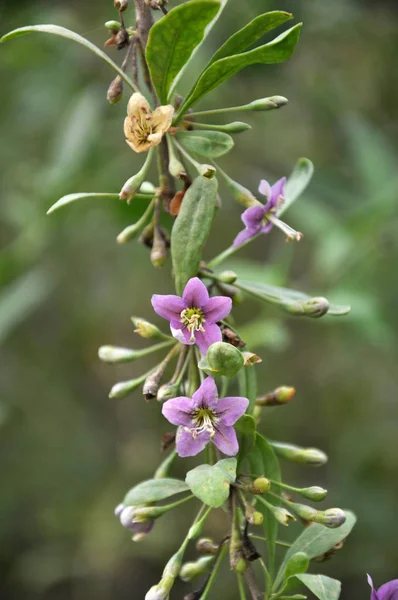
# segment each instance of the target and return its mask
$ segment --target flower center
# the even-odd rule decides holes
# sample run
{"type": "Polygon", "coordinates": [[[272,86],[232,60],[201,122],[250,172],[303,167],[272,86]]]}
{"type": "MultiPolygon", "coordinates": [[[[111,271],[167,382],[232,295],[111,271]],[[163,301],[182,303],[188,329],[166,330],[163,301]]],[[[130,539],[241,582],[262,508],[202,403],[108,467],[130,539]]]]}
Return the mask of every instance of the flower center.
{"type": "Polygon", "coordinates": [[[199,331],[204,332],[203,324],[205,323],[205,319],[202,310],[198,308],[193,307],[191,308],[187,308],[182,311],[180,315],[180,320],[182,324],[186,327],[191,334],[190,342],[195,342],[195,337],[194,332],[199,331]]]}
{"type": "Polygon", "coordinates": [[[133,125],[133,132],[137,139],[141,143],[145,143],[149,135],[153,133],[152,115],[144,108],[141,108],[137,114],[132,117],[133,125]]]}
{"type": "Polygon", "coordinates": [[[191,434],[194,440],[202,433],[209,433],[211,438],[213,438],[216,432],[215,427],[219,421],[219,418],[213,410],[209,408],[205,408],[201,407],[196,409],[191,415],[193,427],[184,429],[191,434]]]}

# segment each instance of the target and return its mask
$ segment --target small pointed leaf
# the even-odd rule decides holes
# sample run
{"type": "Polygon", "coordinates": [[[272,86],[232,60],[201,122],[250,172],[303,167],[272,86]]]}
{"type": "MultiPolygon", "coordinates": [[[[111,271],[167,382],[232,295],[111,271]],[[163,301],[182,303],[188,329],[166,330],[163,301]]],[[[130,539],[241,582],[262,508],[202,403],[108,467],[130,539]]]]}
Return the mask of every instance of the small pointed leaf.
{"type": "Polygon", "coordinates": [[[189,491],[189,487],[184,481],[168,478],[164,478],[160,479],[152,479],[141,483],[131,489],[126,495],[122,503],[127,506],[133,506],[160,501],[179,493],[189,491]]]}
{"type": "Polygon", "coordinates": [[[119,199],[119,193],[73,193],[62,197],[48,209],[47,214],[50,214],[54,212],[58,209],[66,205],[81,199],[92,198],[112,198],[119,199]]]}

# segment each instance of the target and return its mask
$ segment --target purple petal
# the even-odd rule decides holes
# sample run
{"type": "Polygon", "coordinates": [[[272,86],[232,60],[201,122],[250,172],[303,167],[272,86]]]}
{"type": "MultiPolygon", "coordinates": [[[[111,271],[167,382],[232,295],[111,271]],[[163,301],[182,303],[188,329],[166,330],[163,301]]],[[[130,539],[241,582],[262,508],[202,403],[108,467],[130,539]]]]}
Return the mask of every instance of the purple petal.
{"type": "Polygon", "coordinates": [[[207,377],[193,395],[192,399],[196,407],[201,406],[206,406],[213,407],[217,404],[218,398],[218,392],[217,387],[213,378],[211,377],[207,377]]]}
{"type": "Polygon", "coordinates": [[[368,573],[367,575],[367,579],[369,584],[372,589],[371,595],[371,599],[369,600],[380,600],[376,591],[375,592],[373,581],[370,575],[368,573]]]}
{"type": "Polygon", "coordinates": [[[259,185],[258,192],[267,197],[268,200],[271,196],[272,194],[272,189],[270,185],[267,180],[261,180],[259,185]]]}
{"type": "Polygon", "coordinates": [[[179,296],[173,295],[157,295],[153,295],[151,300],[153,308],[158,315],[170,321],[172,320],[179,319],[181,313],[185,308],[184,302],[179,296]]]}
{"type": "Polygon", "coordinates": [[[182,296],[185,306],[186,307],[190,307],[201,308],[206,305],[209,300],[209,295],[206,287],[203,283],[199,278],[195,277],[190,279],[186,285],[182,296]]]}
{"type": "Polygon", "coordinates": [[[236,433],[233,427],[230,427],[219,424],[217,427],[217,432],[214,437],[213,441],[216,446],[220,451],[229,456],[233,456],[238,453],[239,449],[236,433]]]}
{"type": "Polygon", "coordinates": [[[207,433],[201,433],[195,440],[191,434],[182,428],[179,428],[177,432],[176,441],[176,447],[178,455],[181,457],[195,456],[196,455],[203,450],[206,445],[210,440],[210,435],[207,433]]]}
{"type": "Polygon", "coordinates": [[[154,519],[147,521],[143,522],[131,523],[133,524],[127,528],[132,531],[134,535],[138,535],[147,534],[152,530],[155,523],[154,519]]]}
{"type": "Polygon", "coordinates": [[[236,237],[233,242],[233,246],[235,247],[239,246],[248,240],[258,234],[259,229],[245,229],[239,233],[236,237]]]}
{"type": "Polygon", "coordinates": [[[270,222],[269,222],[264,226],[262,227],[261,232],[264,234],[268,234],[272,229],[274,225],[270,222]]]}
{"type": "Polygon", "coordinates": [[[214,323],[223,319],[229,314],[232,308],[232,302],[231,298],[226,297],[222,296],[216,296],[211,298],[205,307],[204,312],[206,323],[214,323]]]}
{"type": "Polygon", "coordinates": [[[270,199],[272,200],[273,204],[273,205],[276,209],[280,203],[280,198],[284,198],[284,188],[286,181],[286,177],[284,177],[280,179],[272,186],[272,194],[270,199]]]}
{"type": "Polygon", "coordinates": [[[176,322],[172,322],[170,326],[170,329],[173,337],[183,344],[188,345],[192,345],[196,342],[190,340],[191,335],[189,332],[186,328],[174,328],[173,325],[176,322]]]}
{"type": "Polygon", "coordinates": [[[208,349],[213,343],[217,342],[222,341],[222,336],[221,329],[215,324],[211,323],[207,324],[205,323],[204,327],[205,331],[204,332],[200,331],[195,332],[195,342],[199,348],[200,352],[204,355],[207,353],[208,349]]]}
{"type": "Polygon", "coordinates": [[[195,403],[192,398],[184,397],[176,397],[165,402],[162,406],[162,413],[168,421],[174,425],[190,427],[192,426],[192,422],[191,415],[195,408],[195,403]]]}
{"type": "Polygon", "coordinates": [[[258,228],[261,224],[261,222],[264,217],[265,213],[263,205],[254,205],[243,212],[241,216],[242,221],[248,229],[254,229],[258,228]]]}
{"type": "Polygon", "coordinates": [[[249,404],[249,399],[242,397],[227,397],[219,400],[217,404],[216,411],[221,420],[221,423],[226,426],[232,426],[245,412],[249,404]]]}
{"type": "Polygon", "coordinates": [[[375,600],[398,600],[398,579],[386,583],[379,588],[375,597],[375,600]]]}

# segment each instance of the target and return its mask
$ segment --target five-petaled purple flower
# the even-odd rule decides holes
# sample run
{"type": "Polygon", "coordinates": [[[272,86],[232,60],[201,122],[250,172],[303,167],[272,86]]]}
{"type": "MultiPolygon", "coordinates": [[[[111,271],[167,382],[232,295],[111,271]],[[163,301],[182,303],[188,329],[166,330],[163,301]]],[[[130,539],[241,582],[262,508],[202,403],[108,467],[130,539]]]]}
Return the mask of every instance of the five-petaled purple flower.
{"type": "Polygon", "coordinates": [[[185,397],[178,397],[167,401],[163,404],[162,411],[167,420],[173,424],[179,426],[176,438],[176,446],[179,456],[183,457],[196,455],[203,449],[209,441],[213,442],[220,451],[227,455],[232,456],[236,455],[239,449],[236,433],[233,427],[235,423],[244,413],[249,403],[249,399],[242,397],[228,397],[219,399],[216,385],[213,377],[207,377],[191,398],[185,397]]]}
{"type": "Polygon", "coordinates": [[[174,295],[152,295],[152,306],[157,314],[170,321],[172,335],[181,342],[188,345],[197,344],[202,354],[206,354],[209,346],[222,340],[221,329],[215,324],[228,315],[232,307],[232,302],[230,298],[222,296],[217,296],[210,298],[206,287],[201,280],[196,277],[190,279],[185,287],[182,297],[174,295]]]}
{"type": "Polygon", "coordinates": [[[233,243],[233,246],[238,246],[260,233],[266,234],[276,225],[286,234],[288,239],[301,240],[302,234],[296,231],[275,216],[275,214],[284,202],[284,188],[287,178],[283,177],[276,182],[272,187],[266,180],[261,180],[258,191],[268,199],[265,205],[257,204],[252,206],[242,213],[241,218],[246,228],[238,234],[233,243]]]}
{"type": "Polygon", "coordinates": [[[373,581],[370,575],[367,575],[368,582],[372,589],[371,596],[371,600],[398,600],[398,579],[393,580],[384,584],[376,591],[374,588],[373,581]]]}
{"type": "Polygon", "coordinates": [[[127,506],[127,508],[124,504],[120,504],[116,507],[114,512],[115,516],[119,517],[121,524],[126,528],[132,532],[134,541],[139,541],[149,533],[152,529],[154,525],[154,520],[140,521],[135,521],[135,508],[132,506],[127,506]]]}

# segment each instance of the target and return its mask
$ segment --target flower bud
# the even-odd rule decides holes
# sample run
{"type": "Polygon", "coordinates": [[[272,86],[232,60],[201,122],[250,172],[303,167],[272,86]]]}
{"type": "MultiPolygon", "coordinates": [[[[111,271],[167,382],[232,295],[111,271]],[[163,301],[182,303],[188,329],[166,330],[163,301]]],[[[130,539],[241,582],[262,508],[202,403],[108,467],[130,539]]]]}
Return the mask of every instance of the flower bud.
{"type": "Polygon", "coordinates": [[[245,509],[245,517],[248,522],[252,525],[260,525],[262,524],[264,519],[263,514],[258,511],[256,511],[254,507],[250,504],[246,502],[245,509]]]}
{"type": "Polygon", "coordinates": [[[187,582],[191,581],[192,579],[205,573],[208,571],[215,559],[215,556],[205,556],[200,558],[194,562],[188,562],[182,565],[180,572],[180,577],[182,581],[187,582]]]}
{"type": "Polygon", "coordinates": [[[182,163],[179,161],[174,152],[169,154],[169,163],[168,167],[170,174],[174,177],[178,179],[184,179],[188,176],[187,175],[186,171],[182,163]]]}
{"type": "Polygon", "coordinates": [[[248,208],[254,205],[262,205],[249,190],[234,180],[228,175],[218,166],[218,172],[222,177],[232,193],[235,198],[239,203],[248,208]]]}
{"type": "Polygon", "coordinates": [[[252,489],[256,491],[251,492],[253,493],[258,494],[263,494],[268,492],[271,488],[271,484],[270,480],[264,477],[258,477],[260,478],[255,479],[252,485],[252,489]]]}
{"type": "Polygon", "coordinates": [[[121,12],[125,11],[128,7],[128,0],[114,0],[114,7],[121,12]]]}
{"type": "Polygon", "coordinates": [[[252,366],[256,364],[261,363],[262,361],[261,357],[253,353],[246,351],[245,350],[242,354],[244,359],[244,366],[252,366]]]}
{"type": "Polygon", "coordinates": [[[300,300],[284,303],[281,304],[281,307],[289,313],[295,316],[306,316],[312,318],[320,318],[328,312],[329,308],[329,303],[327,299],[323,297],[315,297],[305,301],[300,301],[300,300]]]}
{"type": "Polygon", "coordinates": [[[172,399],[176,397],[178,393],[180,385],[177,383],[166,383],[161,386],[158,391],[157,396],[157,401],[162,402],[172,399]]]}
{"type": "Polygon", "coordinates": [[[132,361],[137,358],[137,351],[126,348],[111,346],[101,346],[98,351],[98,357],[103,361],[110,364],[115,363],[119,363],[132,361]]]}
{"type": "Polygon", "coordinates": [[[244,359],[242,353],[234,346],[225,342],[216,342],[209,347],[207,354],[207,360],[212,370],[216,371],[220,375],[232,377],[244,366],[244,359]]]}
{"type": "Polygon", "coordinates": [[[295,394],[295,388],[287,386],[282,386],[275,389],[274,391],[267,394],[256,399],[256,406],[279,406],[283,405],[287,403],[292,399],[295,394]]]}
{"type": "Polygon", "coordinates": [[[215,175],[217,171],[216,170],[212,165],[206,164],[201,164],[199,165],[198,166],[198,170],[199,174],[208,179],[212,179],[215,175]]]}
{"type": "Polygon", "coordinates": [[[234,571],[241,574],[245,572],[247,568],[247,564],[246,560],[242,557],[239,557],[234,564],[233,567],[232,567],[234,571]]]}
{"type": "Polygon", "coordinates": [[[145,174],[140,171],[128,179],[123,186],[121,190],[119,195],[120,199],[125,200],[129,203],[130,201],[135,195],[138,190],[142,184],[145,176],[145,174]]]}
{"type": "Polygon", "coordinates": [[[155,228],[154,235],[153,244],[150,255],[151,261],[153,266],[157,268],[161,268],[164,264],[167,259],[167,254],[166,243],[162,235],[155,228]]]}
{"type": "Polygon", "coordinates": [[[115,104],[121,100],[123,93],[123,82],[122,78],[118,75],[111,83],[107,91],[107,99],[110,104],[115,104]]]}
{"type": "Polygon", "coordinates": [[[170,591],[172,585],[168,588],[161,584],[161,583],[154,586],[152,586],[145,596],[145,600],[168,600],[170,591]]]}
{"type": "Polygon", "coordinates": [[[247,105],[247,110],[260,111],[266,111],[280,108],[286,105],[288,101],[285,97],[281,96],[271,96],[273,97],[264,98],[253,101],[247,105]]]}
{"type": "Polygon", "coordinates": [[[274,516],[278,521],[280,523],[283,525],[288,526],[289,522],[294,521],[296,520],[294,516],[287,510],[283,508],[279,507],[275,507],[275,509],[273,512],[274,516]]]}
{"type": "Polygon", "coordinates": [[[109,398],[123,398],[136,389],[142,384],[146,377],[146,374],[138,378],[116,383],[112,388],[109,394],[109,398]]]}
{"type": "Polygon", "coordinates": [[[310,522],[316,521],[319,511],[318,511],[312,507],[299,503],[289,502],[288,504],[292,511],[298,516],[302,519],[306,521],[312,521],[310,522]]]}
{"type": "Polygon", "coordinates": [[[156,470],[154,474],[154,479],[161,479],[168,478],[172,467],[174,463],[177,456],[176,450],[173,450],[162,462],[156,470]]]}
{"type": "Polygon", "coordinates": [[[237,274],[233,271],[229,270],[225,270],[227,271],[224,271],[218,275],[218,280],[224,283],[228,284],[232,284],[236,281],[237,277],[237,274]]]}
{"type": "Polygon", "coordinates": [[[336,508],[331,508],[333,509],[328,509],[324,511],[319,511],[319,515],[315,522],[324,525],[329,528],[337,528],[344,524],[346,520],[346,515],[342,509],[336,508]]]}
{"type": "Polygon", "coordinates": [[[105,27],[110,31],[115,34],[119,31],[121,26],[120,22],[119,22],[115,20],[110,20],[105,23],[105,27]]]}
{"type": "Polygon", "coordinates": [[[327,490],[321,487],[317,486],[310,486],[312,487],[297,489],[297,492],[304,497],[316,502],[318,502],[324,500],[327,494],[327,490]]]}
{"type": "Polygon", "coordinates": [[[132,316],[131,319],[132,323],[137,328],[133,331],[142,337],[148,339],[170,339],[170,337],[159,330],[159,328],[154,325],[146,320],[139,317],[132,316]]]}
{"type": "Polygon", "coordinates": [[[208,538],[200,538],[196,544],[196,550],[201,554],[207,555],[211,555],[215,556],[217,553],[219,549],[219,545],[214,543],[212,539],[208,538]]]}
{"type": "Polygon", "coordinates": [[[315,448],[302,448],[292,444],[276,442],[270,442],[270,443],[276,454],[280,457],[300,464],[304,464],[314,466],[322,466],[327,462],[328,458],[326,454],[320,450],[315,448]]]}

